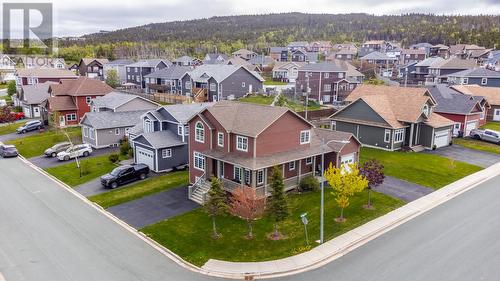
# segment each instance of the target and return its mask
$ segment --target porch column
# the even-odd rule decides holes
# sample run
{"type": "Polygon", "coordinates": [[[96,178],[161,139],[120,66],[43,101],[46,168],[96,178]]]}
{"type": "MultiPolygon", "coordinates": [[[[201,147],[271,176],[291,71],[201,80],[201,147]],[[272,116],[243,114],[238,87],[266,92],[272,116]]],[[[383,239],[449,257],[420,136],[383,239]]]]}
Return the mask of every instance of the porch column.
{"type": "Polygon", "coordinates": [[[299,185],[300,181],[301,173],[301,166],[302,160],[303,159],[299,160],[298,171],[297,181],[297,185],[299,185]]]}
{"type": "Polygon", "coordinates": [[[410,136],[409,147],[412,147],[413,145],[413,141],[414,135],[413,137],[414,124],[412,123],[410,127],[410,136]]]}
{"type": "Polygon", "coordinates": [[[216,166],[217,164],[216,170],[217,168],[217,172],[216,174],[218,179],[219,179],[221,175],[220,166],[220,160],[217,160],[216,163],[217,163],[216,166]]]}

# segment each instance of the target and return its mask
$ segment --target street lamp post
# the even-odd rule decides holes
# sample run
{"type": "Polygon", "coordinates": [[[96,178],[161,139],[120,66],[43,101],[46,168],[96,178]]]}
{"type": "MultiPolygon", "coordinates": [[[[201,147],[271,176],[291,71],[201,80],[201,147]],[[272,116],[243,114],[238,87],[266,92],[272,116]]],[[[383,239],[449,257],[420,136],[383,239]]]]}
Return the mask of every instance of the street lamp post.
{"type": "Polygon", "coordinates": [[[322,137],[321,154],[321,175],[320,186],[321,194],[320,215],[320,244],[324,244],[324,177],[324,162],[325,146],[332,142],[344,143],[345,144],[350,142],[348,141],[331,140],[325,143],[324,137],[323,139],[322,137]]]}

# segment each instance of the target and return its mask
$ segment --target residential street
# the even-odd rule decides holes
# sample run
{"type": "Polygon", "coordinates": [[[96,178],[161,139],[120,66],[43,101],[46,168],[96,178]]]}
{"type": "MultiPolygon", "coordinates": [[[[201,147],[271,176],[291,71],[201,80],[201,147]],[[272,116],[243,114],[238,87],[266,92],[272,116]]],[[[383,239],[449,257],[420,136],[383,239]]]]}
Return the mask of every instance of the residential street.
{"type": "Polygon", "coordinates": [[[140,280],[211,280],[208,277],[193,273],[181,267],[123,228],[41,174],[30,168],[19,159],[0,159],[0,242],[0,276],[3,275],[7,281],[32,281],[48,280],[52,281],[103,280],[109,281],[140,280]]]}

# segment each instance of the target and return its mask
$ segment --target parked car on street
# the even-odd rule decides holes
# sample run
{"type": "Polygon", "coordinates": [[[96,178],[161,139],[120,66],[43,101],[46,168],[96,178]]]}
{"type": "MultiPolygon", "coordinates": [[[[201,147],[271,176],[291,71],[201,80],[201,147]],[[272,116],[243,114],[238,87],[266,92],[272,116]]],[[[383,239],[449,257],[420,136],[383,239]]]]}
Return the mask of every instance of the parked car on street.
{"type": "Polygon", "coordinates": [[[494,143],[500,144],[500,132],[492,130],[486,129],[487,130],[475,129],[471,131],[470,136],[475,139],[481,140],[494,143]]]}
{"type": "Polygon", "coordinates": [[[111,173],[103,175],[100,179],[103,186],[109,188],[116,188],[120,185],[134,181],[144,179],[148,176],[149,172],[149,167],[144,164],[136,164],[132,165],[125,165],[115,168],[111,173]]]}
{"type": "Polygon", "coordinates": [[[0,156],[4,158],[11,157],[16,157],[18,156],[18,152],[17,148],[13,145],[7,145],[3,144],[1,145],[0,146],[0,156]]]}
{"type": "Polygon", "coordinates": [[[72,146],[70,142],[61,142],[63,143],[58,143],[51,147],[45,150],[44,154],[48,157],[56,157],[59,152],[61,152],[65,151],[72,146]]]}
{"type": "Polygon", "coordinates": [[[79,157],[85,157],[89,156],[92,152],[92,148],[87,144],[79,144],[81,145],[76,145],[71,147],[64,151],[57,153],[57,157],[59,161],[67,161],[74,158],[79,157]]]}
{"type": "Polygon", "coordinates": [[[27,122],[16,130],[18,134],[24,133],[35,130],[38,130],[44,127],[42,121],[38,120],[32,120],[34,121],[29,121],[27,122]]]}

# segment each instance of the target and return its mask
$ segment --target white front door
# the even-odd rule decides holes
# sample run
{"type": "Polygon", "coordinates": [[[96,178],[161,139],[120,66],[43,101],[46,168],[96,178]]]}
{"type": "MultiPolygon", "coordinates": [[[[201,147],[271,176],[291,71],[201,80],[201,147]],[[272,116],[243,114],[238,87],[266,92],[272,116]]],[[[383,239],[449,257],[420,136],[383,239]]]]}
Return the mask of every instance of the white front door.
{"type": "Polygon", "coordinates": [[[500,109],[494,109],[494,113],[493,118],[494,121],[500,121],[500,109]]]}
{"type": "Polygon", "coordinates": [[[59,118],[59,123],[60,127],[64,127],[65,125],[65,116],[61,115],[59,118]]]}
{"type": "Polygon", "coordinates": [[[460,127],[461,127],[461,123],[455,123],[453,129],[453,136],[455,136],[455,137],[459,135],[460,127]]]}
{"type": "Polygon", "coordinates": [[[476,129],[478,126],[478,121],[471,121],[467,122],[465,129],[464,136],[469,136],[471,131],[474,129],[476,129]]]}
{"type": "Polygon", "coordinates": [[[33,108],[34,116],[35,118],[40,117],[40,109],[39,107],[35,107],[33,108]]]}
{"type": "Polygon", "coordinates": [[[434,141],[434,145],[438,148],[446,146],[448,146],[450,141],[449,138],[449,130],[445,130],[445,131],[436,132],[435,135],[434,141]]]}
{"type": "Polygon", "coordinates": [[[136,156],[136,163],[139,164],[139,163],[147,165],[152,171],[154,168],[154,153],[149,150],[136,146],[136,152],[135,150],[136,156]]]}

